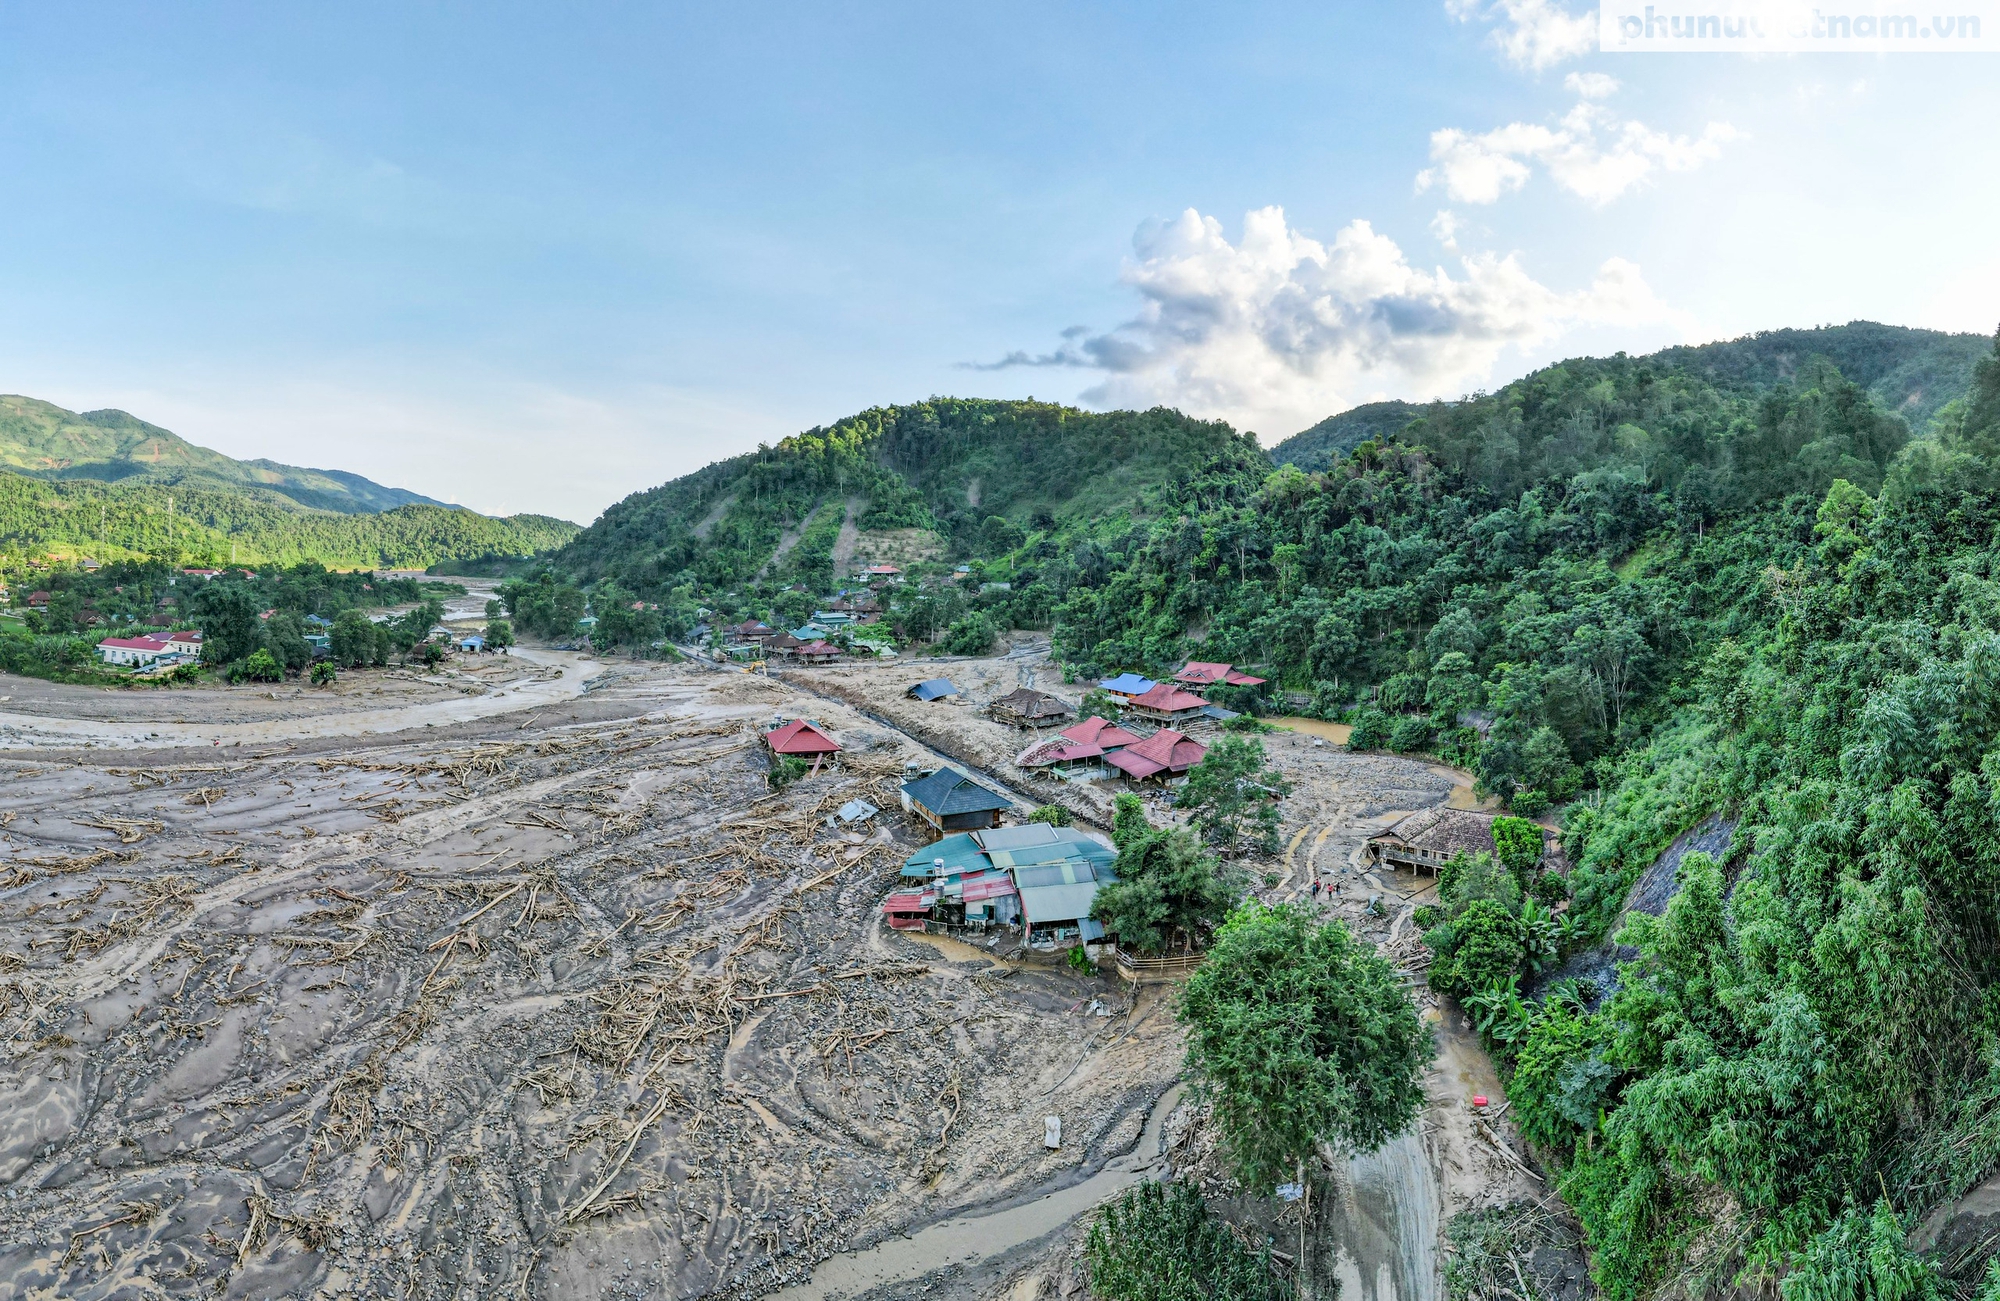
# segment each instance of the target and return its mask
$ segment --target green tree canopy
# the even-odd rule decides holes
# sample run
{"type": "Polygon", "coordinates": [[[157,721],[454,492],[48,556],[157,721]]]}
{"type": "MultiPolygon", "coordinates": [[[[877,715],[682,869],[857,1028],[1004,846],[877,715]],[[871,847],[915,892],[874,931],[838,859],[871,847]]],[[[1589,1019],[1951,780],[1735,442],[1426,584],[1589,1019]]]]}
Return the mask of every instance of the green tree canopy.
{"type": "Polygon", "coordinates": [[[1223,922],[1244,892],[1248,882],[1241,870],[1223,867],[1214,856],[1204,853],[1198,839],[1184,828],[1174,828],[1133,836],[1121,847],[1115,866],[1117,881],[1099,888],[1091,915],[1118,937],[1119,946],[1145,955],[1204,948],[1215,928],[1223,922]]]}
{"type": "Polygon", "coordinates": [[[1289,904],[1271,907],[1246,903],[1221,927],[1209,956],[1184,987],[1178,1016],[1189,1030],[1188,1067],[1209,1094],[1233,1165],[1246,1184],[1267,1189],[1291,1178],[1298,1163],[1312,1157],[1319,1142],[1339,1152],[1374,1151],[1408,1127],[1423,1105],[1422,1075],[1434,1052],[1430,1037],[1388,963],[1336,921],[1319,923],[1306,910],[1289,904]]]}
{"type": "Polygon", "coordinates": [[[1176,807],[1189,809],[1209,839],[1228,853],[1248,844],[1266,853],[1276,853],[1280,820],[1277,801],[1290,791],[1290,782],[1281,772],[1268,766],[1262,742],[1253,737],[1230,735],[1217,740],[1194,769],[1175,800],[1176,807]]]}

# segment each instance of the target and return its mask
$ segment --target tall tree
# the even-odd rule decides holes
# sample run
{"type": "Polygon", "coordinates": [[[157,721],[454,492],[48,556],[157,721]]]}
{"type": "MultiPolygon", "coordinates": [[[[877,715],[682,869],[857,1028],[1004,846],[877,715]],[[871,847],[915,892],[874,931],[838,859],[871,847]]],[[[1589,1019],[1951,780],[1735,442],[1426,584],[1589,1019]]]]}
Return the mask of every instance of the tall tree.
{"type": "Polygon", "coordinates": [[[1252,902],[1237,911],[1221,929],[1208,958],[1185,985],[1178,1014],[1189,1031],[1188,1067],[1213,1100],[1215,1116],[1238,1176],[1253,1187],[1268,1188],[1288,1179],[1322,1142],[1341,1153],[1374,1151],[1407,1128],[1423,1105],[1422,1075],[1434,1052],[1429,1034],[1389,964],[1336,920],[1320,924],[1306,911],[1289,904],[1268,907],[1252,902]]]}

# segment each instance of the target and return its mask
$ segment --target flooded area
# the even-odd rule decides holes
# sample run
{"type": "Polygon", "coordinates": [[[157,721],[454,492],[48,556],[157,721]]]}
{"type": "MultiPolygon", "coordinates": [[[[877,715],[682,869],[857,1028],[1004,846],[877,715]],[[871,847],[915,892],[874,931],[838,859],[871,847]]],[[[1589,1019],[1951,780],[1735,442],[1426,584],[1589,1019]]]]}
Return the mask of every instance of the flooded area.
{"type": "MultiPolygon", "coordinates": [[[[917,706],[882,672],[767,677],[547,651],[456,658],[444,672],[355,671],[333,689],[102,691],[0,679],[0,1040],[0,1296],[389,1296],[972,1297],[1059,1294],[1096,1205],[1163,1173],[1227,1180],[1200,1148],[1203,1124],[1178,1080],[1184,1047],[1168,986],[1131,988],[1027,954],[1016,944],[907,936],[883,926],[879,903],[926,832],[899,813],[895,787],[937,737],[974,756],[1013,754],[1020,740],[978,712],[984,698],[1046,675],[1045,644],[948,667],[979,698],[964,707],[917,706]],[[758,727],[776,715],[818,718],[843,744],[840,766],[771,792],[758,727]],[[886,811],[859,827],[829,826],[827,813],[859,795],[886,811]]],[[[1424,1132],[1346,1168],[1321,1226],[1330,1264],[1364,1301],[1429,1300],[1438,1219],[1520,1182],[1469,1113],[1468,1090],[1500,1095],[1475,1040],[1413,980],[1413,995],[1441,1030],[1424,1132]]],[[[1430,883],[1368,867],[1358,851],[1384,816],[1461,798],[1463,774],[1397,756],[1355,755],[1301,730],[1262,737],[1296,787],[1283,806],[1282,854],[1248,864],[1265,899],[1302,899],[1403,963],[1413,951],[1409,915],[1430,883]]],[[[966,761],[1008,785],[1017,773],[966,761]]]]}
{"type": "Polygon", "coordinates": [[[1123,1190],[1145,1180],[1165,1177],[1168,1173],[1162,1138],[1165,1124],[1186,1095],[1185,1085],[1174,1085],[1154,1104],[1134,1150],[1110,1160],[1102,1169],[1082,1181],[1002,1210],[954,1216],[865,1250],[836,1256],[820,1264],[808,1282],[771,1294],[786,1301],[839,1301],[946,1269],[976,1265],[1047,1237],[1082,1217],[1123,1190]]]}

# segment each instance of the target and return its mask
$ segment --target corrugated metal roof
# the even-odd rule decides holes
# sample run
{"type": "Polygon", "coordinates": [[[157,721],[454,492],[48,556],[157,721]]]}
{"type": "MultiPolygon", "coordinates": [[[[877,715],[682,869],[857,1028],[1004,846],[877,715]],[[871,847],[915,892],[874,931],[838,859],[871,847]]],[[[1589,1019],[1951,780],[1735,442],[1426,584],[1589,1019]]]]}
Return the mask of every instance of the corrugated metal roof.
{"type": "Polygon", "coordinates": [[[985,870],[992,864],[971,836],[965,833],[955,833],[913,853],[905,862],[900,875],[924,878],[956,875],[985,870]]]}
{"type": "Polygon", "coordinates": [[[1152,680],[1130,672],[1125,672],[1112,679],[1100,683],[1100,689],[1113,694],[1138,695],[1152,689],[1157,684],[1152,680]]]}
{"type": "Polygon", "coordinates": [[[1023,889],[1090,883],[1097,879],[1095,866],[1085,860],[1075,859],[1062,862],[1014,868],[1014,880],[1023,889]]]}
{"type": "Polygon", "coordinates": [[[904,784],[900,789],[915,802],[939,816],[961,813],[1012,809],[1012,801],[977,784],[969,776],[947,766],[930,775],[904,784]]]}
{"type": "Polygon", "coordinates": [[[1098,887],[1096,882],[1020,888],[1022,914],[1032,924],[1073,921],[1088,917],[1098,887]]]}
{"type": "Polygon", "coordinates": [[[1016,894],[1018,889],[1012,878],[1005,872],[994,872],[975,877],[969,876],[963,879],[962,898],[969,903],[1016,894]]]}
{"type": "Polygon", "coordinates": [[[1031,846],[1055,844],[1060,840],[1055,827],[1046,823],[1031,823],[1017,826],[979,830],[968,834],[980,847],[989,851],[1019,849],[1031,846]]]}
{"type": "Polygon", "coordinates": [[[906,694],[923,701],[929,701],[948,696],[960,694],[958,688],[948,680],[940,678],[922,681],[911,687],[906,694]]]}

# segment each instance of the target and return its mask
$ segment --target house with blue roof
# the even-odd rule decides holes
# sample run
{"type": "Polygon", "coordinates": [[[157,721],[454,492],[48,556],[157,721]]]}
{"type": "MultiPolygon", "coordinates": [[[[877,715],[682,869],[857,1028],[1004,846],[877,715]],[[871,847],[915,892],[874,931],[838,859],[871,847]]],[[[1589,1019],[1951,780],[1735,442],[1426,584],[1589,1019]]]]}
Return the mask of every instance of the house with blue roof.
{"type": "Polygon", "coordinates": [[[1154,680],[1148,679],[1128,671],[1121,674],[1114,678],[1101,682],[1098,689],[1108,694],[1124,697],[1130,699],[1144,694],[1154,689],[1157,684],[1154,680]]]}

